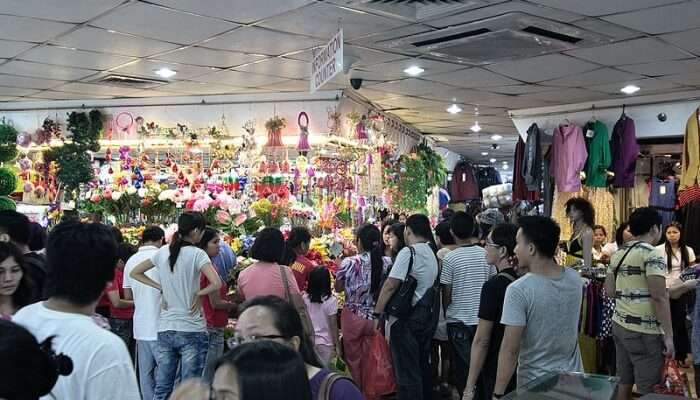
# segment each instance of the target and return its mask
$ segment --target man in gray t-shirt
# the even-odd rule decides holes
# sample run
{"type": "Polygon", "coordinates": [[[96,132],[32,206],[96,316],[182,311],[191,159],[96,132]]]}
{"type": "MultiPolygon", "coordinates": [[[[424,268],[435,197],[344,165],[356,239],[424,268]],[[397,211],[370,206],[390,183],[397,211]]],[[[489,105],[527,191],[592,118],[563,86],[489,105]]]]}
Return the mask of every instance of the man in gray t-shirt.
{"type": "Polygon", "coordinates": [[[583,281],[575,270],[560,267],[553,258],[559,241],[560,229],[554,221],[545,217],[520,217],[515,252],[520,266],[529,268],[530,272],[510,285],[506,291],[505,302],[501,321],[506,327],[503,341],[501,345],[495,395],[502,395],[513,373],[517,362],[518,366],[517,384],[521,387],[551,371],[583,372],[578,342],[578,327],[582,298],[583,281]]]}

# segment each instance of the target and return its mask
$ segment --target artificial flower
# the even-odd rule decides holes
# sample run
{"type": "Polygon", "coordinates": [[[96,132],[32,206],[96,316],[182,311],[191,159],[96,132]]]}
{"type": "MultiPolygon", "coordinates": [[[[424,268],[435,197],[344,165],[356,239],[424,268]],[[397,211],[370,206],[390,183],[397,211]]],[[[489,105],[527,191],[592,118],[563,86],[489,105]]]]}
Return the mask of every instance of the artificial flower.
{"type": "Polygon", "coordinates": [[[112,200],[116,201],[120,201],[119,200],[123,194],[122,192],[118,191],[114,191],[111,196],[112,200]]]}
{"type": "Polygon", "coordinates": [[[218,210],[215,216],[217,222],[221,224],[226,224],[230,222],[231,218],[231,216],[227,211],[223,210],[218,210]]]}

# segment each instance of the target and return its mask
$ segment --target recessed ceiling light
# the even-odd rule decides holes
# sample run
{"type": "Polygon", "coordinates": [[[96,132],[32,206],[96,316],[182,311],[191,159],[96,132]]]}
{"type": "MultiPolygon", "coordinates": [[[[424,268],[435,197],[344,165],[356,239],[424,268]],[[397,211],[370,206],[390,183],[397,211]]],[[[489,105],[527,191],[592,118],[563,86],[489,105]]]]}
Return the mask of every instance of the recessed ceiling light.
{"type": "Polygon", "coordinates": [[[153,72],[163,78],[169,78],[177,74],[177,72],[171,69],[163,67],[153,72]]]}
{"type": "Polygon", "coordinates": [[[503,164],[508,164],[508,162],[509,161],[505,160],[504,159],[503,164]]]}
{"type": "Polygon", "coordinates": [[[495,134],[491,136],[491,139],[495,141],[498,141],[502,139],[503,138],[502,135],[496,134],[495,134]]]}
{"type": "Polygon", "coordinates": [[[451,114],[456,114],[461,112],[463,110],[458,105],[453,103],[450,107],[446,109],[447,112],[451,114]]]}
{"type": "Polygon", "coordinates": [[[477,133],[481,131],[482,129],[479,124],[478,121],[475,121],[475,122],[470,128],[471,131],[477,133]]]}
{"type": "Polygon", "coordinates": [[[495,158],[491,158],[489,161],[492,163],[495,163],[497,160],[495,158]]]}
{"type": "Polygon", "coordinates": [[[508,170],[509,167],[508,164],[503,164],[502,167],[503,170],[508,170]]]}
{"type": "Polygon", "coordinates": [[[620,89],[621,92],[630,95],[628,94],[633,94],[639,91],[640,89],[641,88],[635,85],[628,85],[620,89]]]}
{"type": "Polygon", "coordinates": [[[487,156],[490,154],[487,152],[482,152],[481,155],[483,156],[487,156]]]}
{"type": "Polygon", "coordinates": [[[404,73],[411,76],[417,76],[423,73],[425,70],[419,66],[415,65],[413,65],[403,70],[404,73]]]}

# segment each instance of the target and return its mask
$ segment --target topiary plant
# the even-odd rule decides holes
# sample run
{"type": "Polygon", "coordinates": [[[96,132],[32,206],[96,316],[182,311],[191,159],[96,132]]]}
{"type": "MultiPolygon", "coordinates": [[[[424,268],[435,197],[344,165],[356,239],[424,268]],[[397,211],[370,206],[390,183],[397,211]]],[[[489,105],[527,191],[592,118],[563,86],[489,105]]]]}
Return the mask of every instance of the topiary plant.
{"type": "Polygon", "coordinates": [[[15,172],[10,169],[6,167],[0,167],[0,195],[6,196],[14,192],[17,187],[18,182],[18,178],[15,172]]]}
{"type": "Polygon", "coordinates": [[[0,196],[0,211],[9,210],[16,211],[16,205],[15,201],[5,196],[0,196]]]}
{"type": "Polygon", "coordinates": [[[18,153],[16,144],[18,132],[14,127],[3,119],[0,123],[0,162],[8,162],[14,160],[17,156],[18,153]]]}
{"type": "Polygon", "coordinates": [[[57,175],[58,180],[70,191],[78,188],[81,183],[86,183],[94,179],[94,172],[91,163],[90,157],[84,148],[75,144],[71,143],[49,150],[46,154],[48,161],[57,161],[59,169],[57,175]]]}

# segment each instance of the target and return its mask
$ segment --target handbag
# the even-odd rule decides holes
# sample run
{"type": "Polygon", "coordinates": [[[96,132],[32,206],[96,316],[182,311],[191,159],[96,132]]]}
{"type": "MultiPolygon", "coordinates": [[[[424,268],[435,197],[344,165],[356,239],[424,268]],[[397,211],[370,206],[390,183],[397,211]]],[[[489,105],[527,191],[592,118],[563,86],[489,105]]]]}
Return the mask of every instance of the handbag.
{"type": "Polygon", "coordinates": [[[282,265],[278,265],[285,290],[285,300],[289,302],[296,310],[299,314],[302,324],[304,333],[311,342],[314,343],[313,339],[315,335],[315,331],[311,320],[306,308],[306,306],[302,301],[300,296],[292,296],[290,291],[289,284],[286,272],[282,265]]]}
{"type": "Polygon", "coordinates": [[[415,249],[409,245],[410,259],[405,278],[390,299],[385,309],[385,312],[390,315],[399,318],[405,318],[411,315],[414,307],[413,304],[413,299],[417,286],[417,281],[414,277],[410,275],[413,267],[415,255],[415,249]]]}
{"type": "Polygon", "coordinates": [[[685,397],[689,396],[688,381],[686,374],[680,369],[676,361],[669,357],[665,361],[664,367],[662,373],[661,383],[654,386],[653,393],[675,396],[681,396],[685,397]]]}

